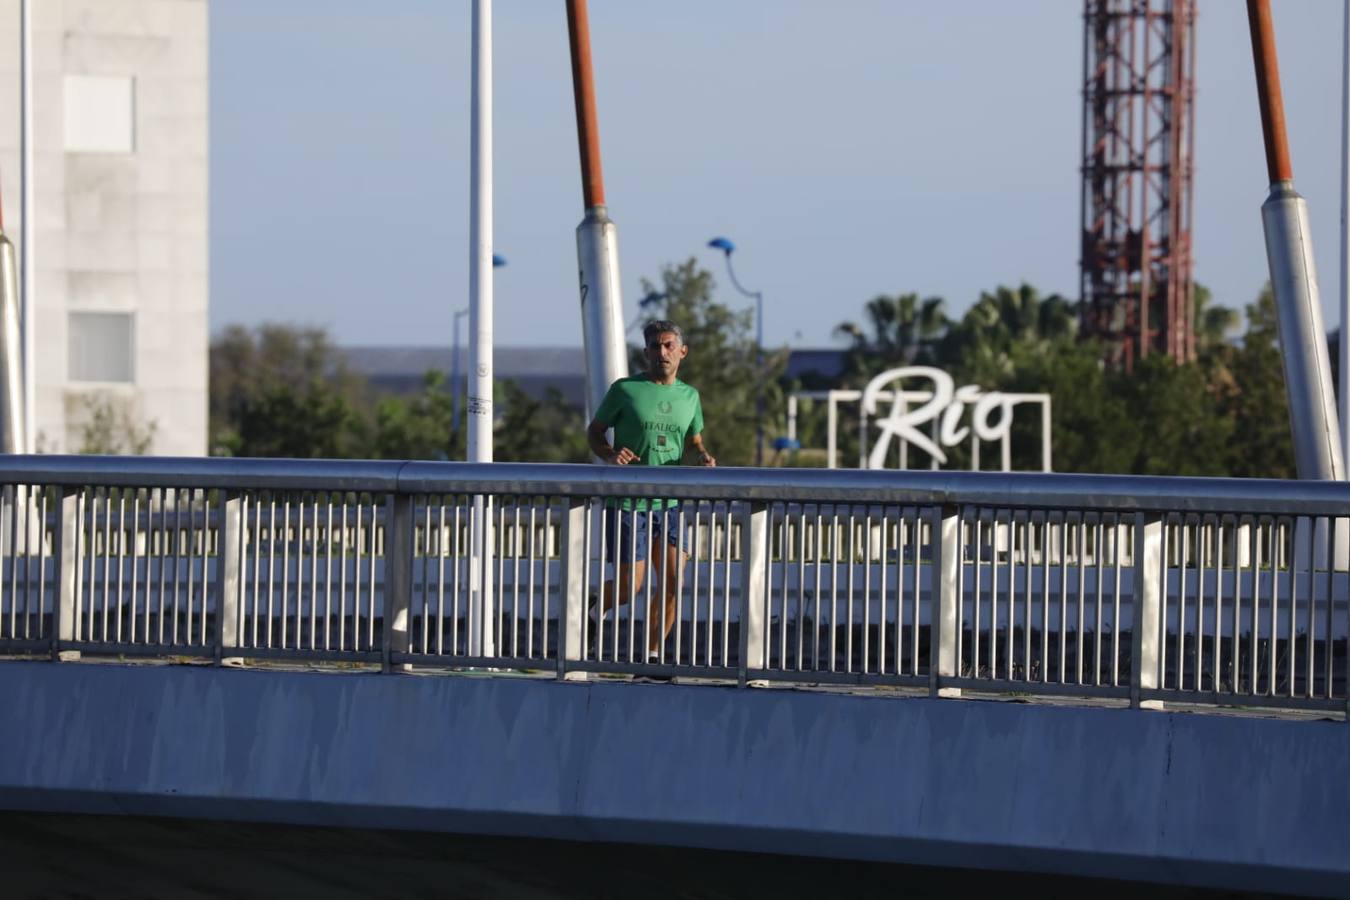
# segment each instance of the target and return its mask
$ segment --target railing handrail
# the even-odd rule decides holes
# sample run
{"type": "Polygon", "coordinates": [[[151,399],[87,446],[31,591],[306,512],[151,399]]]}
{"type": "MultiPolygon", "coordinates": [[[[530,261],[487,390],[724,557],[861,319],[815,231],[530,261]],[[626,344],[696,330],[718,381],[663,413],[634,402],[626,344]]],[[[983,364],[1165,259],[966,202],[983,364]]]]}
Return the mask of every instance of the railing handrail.
{"type": "Polygon", "coordinates": [[[1123,512],[1242,513],[1277,515],[1344,515],[1350,512],[1350,483],[1331,481],[1051,473],[777,468],[624,467],[542,463],[479,463],[426,461],[40,455],[0,456],[0,483],[65,486],[170,487],[214,489],[270,489],[410,493],[516,494],[525,496],[670,498],[761,502],[864,503],[934,506],[953,504],[1019,509],[1078,508],[1123,512]]]}

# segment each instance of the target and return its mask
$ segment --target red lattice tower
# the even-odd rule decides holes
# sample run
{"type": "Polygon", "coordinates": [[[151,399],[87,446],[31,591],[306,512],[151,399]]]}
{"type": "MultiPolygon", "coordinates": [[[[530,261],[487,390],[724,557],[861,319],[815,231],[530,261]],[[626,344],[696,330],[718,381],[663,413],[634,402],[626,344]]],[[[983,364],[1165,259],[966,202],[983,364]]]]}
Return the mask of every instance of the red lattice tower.
{"type": "Polygon", "coordinates": [[[1130,369],[1136,358],[1163,352],[1180,362],[1194,358],[1193,262],[1191,237],[1194,112],[1194,44],[1195,0],[1084,0],[1084,98],[1082,188],[1081,315],[1082,335],[1099,337],[1109,349],[1111,361],[1130,369]]]}

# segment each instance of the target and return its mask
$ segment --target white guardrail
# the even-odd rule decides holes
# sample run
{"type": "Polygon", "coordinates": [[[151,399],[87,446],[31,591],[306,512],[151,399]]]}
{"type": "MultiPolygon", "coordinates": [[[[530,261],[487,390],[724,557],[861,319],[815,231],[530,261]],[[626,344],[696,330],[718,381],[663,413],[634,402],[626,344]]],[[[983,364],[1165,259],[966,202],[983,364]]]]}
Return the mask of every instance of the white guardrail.
{"type": "MultiPolygon", "coordinates": [[[[1350,601],[1350,483],[966,472],[604,467],[567,465],[12,456],[0,468],[0,654],[70,660],[86,655],[194,656],[223,662],[283,658],[403,666],[525,668],[571,677],[609,672],[730,680],[922,686],[935,694],[961,690],[1128,698],[1133,705],[1154,701],[1345,710],[1350,601]],[[600,618],[598,599],[614,589],[613,525],[661,515],[624,508],[624,498],[678,499],[666,518],[688,561],[618,588],[619,608],[600,618]]],[[[631,566],[633,549],[625,543],[616,555],[631,566]]]]}

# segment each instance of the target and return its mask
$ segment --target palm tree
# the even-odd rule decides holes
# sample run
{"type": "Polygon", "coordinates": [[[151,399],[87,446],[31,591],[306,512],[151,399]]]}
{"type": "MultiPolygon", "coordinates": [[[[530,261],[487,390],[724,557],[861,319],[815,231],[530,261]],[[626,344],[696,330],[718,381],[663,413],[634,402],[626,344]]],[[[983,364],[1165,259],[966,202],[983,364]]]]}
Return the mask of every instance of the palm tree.
{"type": "Polygon", "coordinates": [[[1238,311],[1227,307],[1212,305],[1212,295],[1209,289],[1197,283],[1193,289],[1193,319],[1195,335],[1195,347],[1198,355],[1204,355],[1209,351],[1228,345],[1230,335],[1240,327],[1241,317],[1238,311]]]}
{"type": "Polygon", "coordinates": [[[1079,318],[1075,304],[1056,294],[1042,298],[1034,287],[1024,283],[1015,289],[1000,286],[992,293],[984,292],[958,323],[948,331],[942,347],[942,358],[949,363],[1004,369],[1008,366],[1008,356],[1014,347],[1043,348],[1054,342],[1075,337],[1079,318]]]}
{"type": "Polygon", "coordinates": [[[945,332],[949,323],[944,311],[945,301],[939,297],[920,298],[916,293],[908,293],[895,296],[879,295],[866,304],[864,310],[870,331],[851,321],[842,323],[835,330],[835,334],[850,339],[851,345],[848,357],[848,370],[853,373],[869,373],[893,366],[933,361],[936,342],[945,332]]]}

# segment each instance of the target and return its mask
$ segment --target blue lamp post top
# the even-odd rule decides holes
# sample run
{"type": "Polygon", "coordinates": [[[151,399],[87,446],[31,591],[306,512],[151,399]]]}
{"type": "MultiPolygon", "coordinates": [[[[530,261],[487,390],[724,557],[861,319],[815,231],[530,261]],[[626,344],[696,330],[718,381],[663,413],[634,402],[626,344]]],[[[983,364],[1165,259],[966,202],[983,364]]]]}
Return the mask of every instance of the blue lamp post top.
{"type": "Polygon", "coordinates": [[[712,248],[721,250],[728,255],[732,253],[735,249],[734,243],[729,239],[723,236],[719,236],[712,239],[708,242],[708,246],[712,248]]]}

